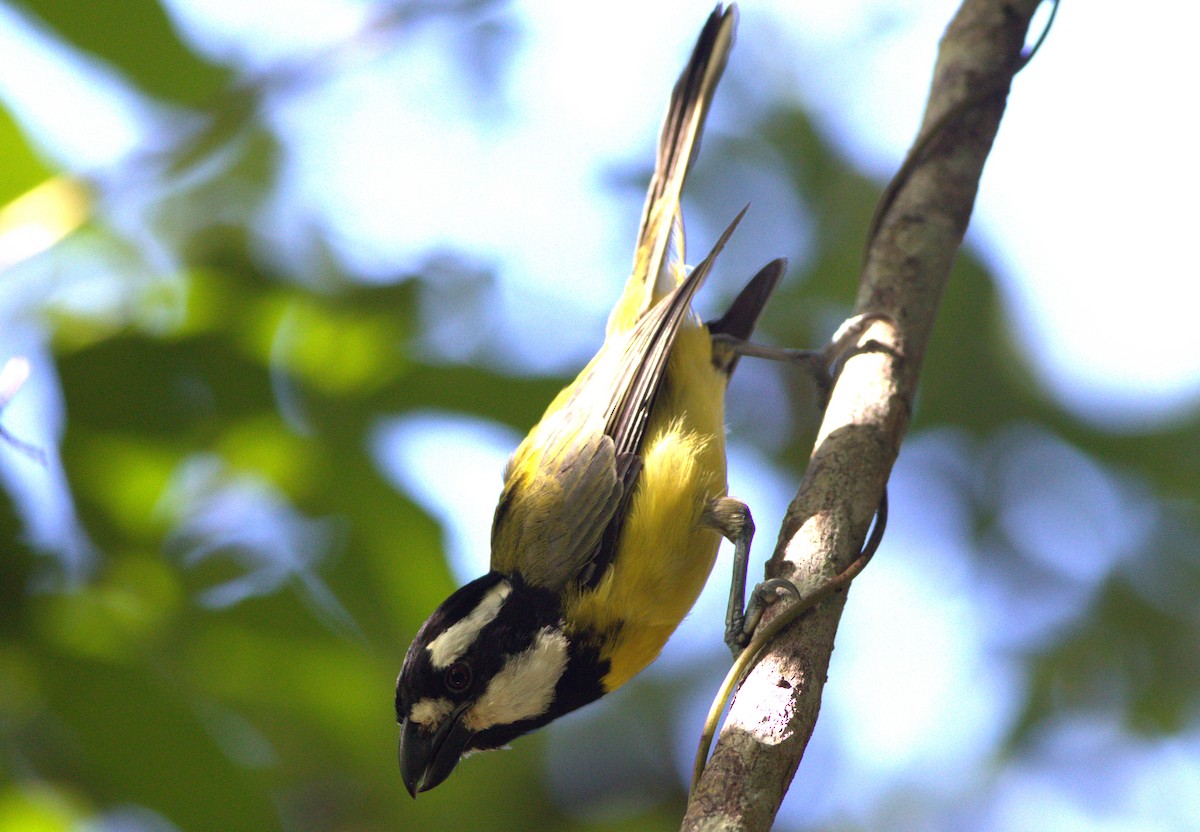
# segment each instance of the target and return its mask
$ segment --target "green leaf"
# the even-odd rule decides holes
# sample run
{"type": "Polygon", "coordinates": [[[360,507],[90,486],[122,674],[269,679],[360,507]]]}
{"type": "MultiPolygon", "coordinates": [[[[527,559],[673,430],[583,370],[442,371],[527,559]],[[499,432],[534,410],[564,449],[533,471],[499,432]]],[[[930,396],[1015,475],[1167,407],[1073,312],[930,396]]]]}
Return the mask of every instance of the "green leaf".
{"type": "Polygon", "coordinates": [[[50,177],[53,173],[35,153],[27,142],[19,126],[5,109],[0,108],[0,159],[4,160],[0,167],[0,207],[50,177]]]}
{"type": "Polygon", "coordinates": [[[192,106],[204,103],[226,84],[228,71],[205,61],[182,41],[160,3],[153,0],[121,0],[117,2],[78,2],[74,0],[24,0],[23,5],[69,42],[115,66],[147,93],[153,96],[192,106]]]}

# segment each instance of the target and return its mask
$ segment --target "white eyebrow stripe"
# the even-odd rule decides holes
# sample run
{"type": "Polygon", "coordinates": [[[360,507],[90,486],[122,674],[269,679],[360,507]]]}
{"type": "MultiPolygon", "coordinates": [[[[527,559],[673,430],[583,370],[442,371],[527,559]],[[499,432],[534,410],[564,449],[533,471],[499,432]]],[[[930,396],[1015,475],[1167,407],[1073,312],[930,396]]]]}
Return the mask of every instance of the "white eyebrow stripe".
{"type": "Polygon", "coordinates": [[[480,631],[496,618],[511,590],[511,584],[506,580],[502,580],[485,595],[471,613],[448,628],[426,646],[434,669],[444,669],[462,656],[479,635],[480,631]]]}

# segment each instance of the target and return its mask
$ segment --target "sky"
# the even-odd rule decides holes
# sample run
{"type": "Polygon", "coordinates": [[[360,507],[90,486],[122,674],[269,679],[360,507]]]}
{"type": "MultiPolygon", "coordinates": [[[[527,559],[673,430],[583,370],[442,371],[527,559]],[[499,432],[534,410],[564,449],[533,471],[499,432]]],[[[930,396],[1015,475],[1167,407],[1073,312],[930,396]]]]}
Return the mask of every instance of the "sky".
{"type": "MultiPolygon", "coordinates": [[[[276,115],[292,135],[313,137],[295,146],[291,172],[305,204],[345,243],[343,253],[357,270],[392,269],[399,258],[420,258],[430,246],[451,245],[499,265],[510,309],[522,309],[521,293],[573,294],[574,285],[602,286],[622,279],[628,223],[613,220],[618,205],[603,179],[603,166],[639,160],[657,130],[663,98],[691,44],[692,30],[708,11],[707,2],[646,4],[637,11],[637,25],[608,7],[532,2],[517,5],[524,25],[502,88],[484,106],[449,58],[456,46],[437,26],[421,30],[394,55],[340,80],[323,93],[282,105],[276,115]],[[405,192],[443,195],[443,204],[394,199],[405,192]],[[476,183],[485,181],[495,199],[481,199],[476,183]],[[563,262],[577,264],[570,281],[561,276],[563,262]],[[401,157],[387,147],[412,148],[401,157]]],[[[1031,365],[1062,403],[1079,415],[1116,425],[1158,425],[1200,399],[1200,351],[1187,323],[1163,314],[1165,308],[1188,309],[1200,303],[1200,281],[1187,279],[1181,246],[1197,214],[1185,199],[1200,179],[1196,129],[1169,80],[1186,76],[1187,26],[1166,26],[1160,17],[1126,20],[1095,4],[1066,4],[1048,48],[1016,83],[1002,130],[984,174],[970,239],[1000,274],[1015,335],[1031,365]],[[1151,43],[1135,60],[1113,60],[1111,43],[1151,43]],[[1149,133],[1155,151],[1134,155],[1149,133]]],[[[956,5],[952,2],[863,2],[779,2],[744,6],[738,39],[769,44],[790,60],[767,63],[758,51],[739,67],[737,50],[729,72],[740,84],[789,85],[857,164],[883,179],[895,169],[912,139],[927,90],[933,45],[956,5]]],[[[203,5],[213,56],[228,57],[261,46],[264,29],[282,39],[287,33],[248,19],[238,3],[223,17],[212,2],[203,5]],[[227,20],[222,42],[212,19],[227,20]]],[[[293,37],[299,45],[362,7],[325,1],[293,37]]],[[[718,96],[711,131],[737,110],[718,96]]],[[[266,3],[257,14],[278,20],[266,3]]],[[[609,292],[586,293],[600,302],[609,292]]]]}
{"type": "MultiPolygon", "coordinates": [[[[274,107],[270,115],[289,138],[287,190],[278,215],[263,221],[298,234],[313,220],[333,233],[348,267],[367,275],[422,261],[431,248],[454,247],[499,268],[503,309],[515,316],[533,296],[559,303],[603,303],[610,291],[575,292],[576,285],[616,287],[627,260],[629,219],[604,179],[605,169],[636,163],[650,146],[669,85],[710,5],[705,2],[664,2],[639,6],[635,19],[610,7],[531,1],[515,5],[521,24],[500,88],[480,95],[457,65],[464,47],[447,27],[421,26],[389,54],[339,73],[332,82],[274,107]],[[395,198],[420,192],[422,201],[395,198]]],[[[1177,417],[1200,399],[1200,353],[1188,322],[1166,311],[1194,308],[1200,300],[1200,281],[1189,279],[1184,245],[1197,214],[1188,197],[1200,180],[1196,130],[1174,80],[1187,77],[1190,27],[1156,15],[1127,19],[1098,4],[1067,4],[1047,49],[1016,83],[1003,127],[985,171],[969,238],[999,274],[1014,335],[1030,365],[1064,406],[1103,425],[1151,427],[1177,417]],[[1110,46],[1119,43],[1133,52],[1116,60],[1110,46]]],[[[745,5],[738,38],[757,45],[752,57],[737,50],[728,74],[744,84],[789,85],[858,165],[883,179],[895,169],[915,132],[931,69],[932,47],[956,5],[952,2],[851,2],[832,4],[796,0],[745,5]],[[764,61],[759,43],[788,61],[764,61]]],[[[113,164],[152,133],[161,111],[123,89],[115,74],[54,44],[32,43],[20,18],[0,6],[5,23],[0,61],[0,92],[64,164],[83,171],[113,164]],[[89,131],[73,130],[72,118],[88,122],[89,131]]],[[[194,45],[210,57],[258,70],[347,36],[365,21],[369,6],[352,0],[308,0],[302,14],[282,13],[291,3],[170,0],[166,6],[194,45]]],[[[589,349],[584,342],[546,351],[546,343],[563,335],[522,321],[528,340],[515,362],[526,365],[549,352],[572,362],[589,349]]],[[[737,111],[718,96],[710,131],[737,111]]]]}
{"type": "MultiPolygon", "coordinates": [[[[614,192],[611,173],[647,164],[666,96],[711,4],[679,0],[628,7],[530,0],[513,4],[520,27],[507,54],[475,56],[479,61],[509,61],[495,88],[480,89],[460,71],[464,46],[446,26],[421,26],[388,51],[298,95],[273,101],[268,116],[286,143],[282,194],[259,218],[264,236],[298,241],[316,224],[331,236],[344,266],[369,281],[419,267],[436,251],[453,249],[497,271],[493,321],[477,344],[452,329],[428,348],[465,359],[498,340],[510,347],[489,359],[531,374],[577,366],[588,356],[628,267],[640,200],[614,192]]],[[[1200,306],[1200,280],[1187,255],[1200,177],[1197,132],[1180,79],[1191,77],[1192,26],[1157,15],[1117,15],[1109,4],[1067,2],[1044,49],[1015,83],[998,141],[986,167],[968,241],[996,272],[1012,339],[1045,388],[1064,408],[1103,427],[1145,429],[1172,423],[1200,401],[1200,342],[1189,311],[1200,306]]],[[[784,819],[821,824],[848,817],[877,826],[908,788],[919,789],[944,813],[978,829],[1184,829],[1169,795],[1200,794],[1200,727],[1169,740],[1133,740],[1100,719],[1065,724],[1001,772],[991,769],[1025,681],[1003,654],[1021,641],[1018,628],[994,626],[1003,611],[972,602],[955,494],[913,505],[948,446],[961,452],[950,464],[987,452],[943,435],[909,441],[894,477],[890,559],[875,563],[844,617],[824,712],[802,776],[784,808],[784,819]],[[914,581],[932,559],[941,565],[934,586],[914,581]],[[871,679],[892,679],[883,709],[871,679]],[[946,712],[960,715],[954,732],[939,730],[946,712]],[[1099,755],[1112,764],[1078,776],[1099,755]]],[[[737,118],[735,91],[782,86],[800,98],[859,168],[884,180],[897,167],[917,128],[938,38],[956,3],[777,0],[742,4],[737,47],[708,129],[737,118]]],[[[95,171],[112,167],[152,135],[169,113],[138,95],[113,71],[46,38],[7,5],[0,5],[0,94],[51,157],[68,170],[95,171]]],[[[520,437],[487,422],[420,412],[379,425],[370,441],[385,474],[445,524],[455,573],[465,581],[485,569],[488,529],[503,461],[520,437]],[[435,480],[424,475],[433,466],[456,475],[435,480]]],[[[195,49],[253,72],[320,49],[361,27],[369,7],[353,1],[167,0],[169,12],[195,49]]],[[[1003,506],[1014,524],[1085,483],[1107,496],[1111,535],[1140,533],[1154,519],[1118,478],[1077,457],[1059,439],[1024,435],[1018,447],[1071,476],[1003,506]]],[[[788,481],[736,437],[731,445],[731,478],[755,507],[760,530],[779,526],[788,481]]],[[[660,673],[714,661],[724,580],[715,580],[661,661],[660,673]]],[[[54,433],[54,389],[46,389],[44,410],[8,413],[6,426],[36,442],[39,423],[54,433]]],[[[1121,546],[1090,573],[1067,576],[1080,603],[1120,558],[1121,546]]],[[[1050,517],[1063,536],[1095,534],[1097,516],[1050,517]]],[[[31,334],[13,331],[0,347],[38,357],[31,334]]],[[[680,737],[678,769],[688,771],[694,737],[680,737]]],[[[10,461],[4,469],[10,489],[22,487],[10,461]]]]}

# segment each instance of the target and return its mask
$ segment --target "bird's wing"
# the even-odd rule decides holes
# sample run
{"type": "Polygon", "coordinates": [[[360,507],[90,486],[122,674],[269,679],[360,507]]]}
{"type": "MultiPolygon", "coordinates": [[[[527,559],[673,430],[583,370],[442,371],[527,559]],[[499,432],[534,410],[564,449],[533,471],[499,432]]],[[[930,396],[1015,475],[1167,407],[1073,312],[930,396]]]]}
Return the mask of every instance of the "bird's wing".
{"type": "Polygon", "coordinates": [[[629,333],[610,338],[561,403],[551,409],[510,460],[492,528],[492,569],[521,575],[527,583],[557,591],[570,581],[588,584],[601,578],[615,555],[626,506],[640,471],[642,442],[680,325],[688,318],[692,298],[743,215],[744,209],[724,232],[709,255],[676,288],[647,313],[629,333]]]}

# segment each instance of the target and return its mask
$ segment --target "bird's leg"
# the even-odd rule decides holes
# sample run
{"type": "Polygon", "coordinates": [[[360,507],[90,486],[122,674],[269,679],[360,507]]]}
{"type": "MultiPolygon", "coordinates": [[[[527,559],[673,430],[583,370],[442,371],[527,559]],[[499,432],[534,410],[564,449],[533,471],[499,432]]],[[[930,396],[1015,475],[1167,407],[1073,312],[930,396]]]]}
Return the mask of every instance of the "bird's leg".
{"type": "MultiPolygon", "coordinates": [[[[755,526],[748,506],[735,498],[721,497],[712,501],[705,509],[702,522],[717,531],[734,544],[734,560],[724,639],[736,658],[749,642],[767,606],[776,602],[783,592],[798,602],[804,599],[792,581],[780,578],[769,579],[755,585],[748,605],[745,600],[749,553],[755,526]]],[[[883,313],[869,312],[848,319],[835,333],[828,344],[822,350],[804,350],[786,349],[757,344],[722,333],[713,335],[713,343],[740,356],[759,357],[801,365],[811,373],[821,392],[822,401],[827,402],[838,367],[871,324],[881,320],[891,322],[891,317],[883,313]]],[[[886,495],[869,550],[862,559],[864,564],[879,542],[886,516],[886,495]]],[[[828,583],[831,588],[837,581],[836,577],[828,583]]],[[[815,595],[822,595],[820,588],[815,595]]]]}
{"type": "Polygon", "coordinates": [[[766,579],[756,585],[747,604],[745,598],[749,552],[755,528],[748,505],[734,498],[723,497],[712,500],[703,513],[702,522],[720,533],[734,544],[734,561],[726,621],[725,641],[736,659],[750,641],[766,608],[781,598],[781,592],[791,595],[795,604],[805,610],[819,603],[833,593],[845,589],[871,558],[880,544],[887,522],[888,506],[886,489],[882,495],[871,531],[858,557],[847,569],[822,583],[818,588],[805,597],[790,580],[779,578],[766,579]]]}
{"type": "Polygon", "coordinates": [[[743,650],[761,619],[765,607],[778,598],[778,590],[783,589],[799,598],[799,592],[791,582],[783,579],[771,579],[754,586],[748,606],[745,601],[749,554],[755,528],[751,513],[745,503],[730,497],[722,497],[714,500],[706,507],[702,522],[715,529],[734,544],[734,558],[730,592],[726,618],[725,641],[735,657],[743,650]]]}
{"type": "Polygon", "coordinates": [[[721,333],[712,336],[714,342],[740,356],[756,357],[795,364],[805,368],[811,375],[821,391],[823,401],[827,401],[840,360],[844,359],[868,327],[876,321],[892,321],[891,317],[883,313],[869,312],[847,319],[835,333],[828,344],[821,350],[787,349],[758,344],[721,333]]]}

